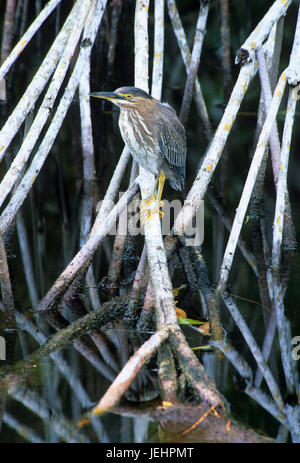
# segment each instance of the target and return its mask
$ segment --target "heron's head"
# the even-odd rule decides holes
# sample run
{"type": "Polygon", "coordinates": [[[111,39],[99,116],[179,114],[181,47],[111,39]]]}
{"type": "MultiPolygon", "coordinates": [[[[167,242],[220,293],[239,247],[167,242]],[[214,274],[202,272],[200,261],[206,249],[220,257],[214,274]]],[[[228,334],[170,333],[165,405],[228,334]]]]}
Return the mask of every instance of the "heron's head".
{"type": "Polygon", "coordinates": [[[115,104],[121,108],[125,108],[130,109],[130,108],[141,109],[146,109],[153,100],[153,99],[148,93],[141,89],[135,87],[129,86],[125,86],[120,88],[119,88],[113,92],[96,92],[90,93],[90,96],[94,97],[108,100],[115,104]]]}

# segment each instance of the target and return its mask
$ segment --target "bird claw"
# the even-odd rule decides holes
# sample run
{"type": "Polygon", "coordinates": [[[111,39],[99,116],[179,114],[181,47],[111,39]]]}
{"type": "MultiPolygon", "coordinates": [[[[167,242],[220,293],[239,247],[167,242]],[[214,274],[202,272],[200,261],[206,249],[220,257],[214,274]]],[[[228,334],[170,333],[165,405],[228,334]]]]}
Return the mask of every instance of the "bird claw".
{"type": "Polygon", "coordinates": [[[141,223],[144,227],[146,220],[151,220],[151,219],[157,212],[162,218],[165,214],[159,209],[164,206],[164,202],[162,201],[158,201],[155,197],[151,197],[141,201],[140,216],[141,214],[141,223]]]}

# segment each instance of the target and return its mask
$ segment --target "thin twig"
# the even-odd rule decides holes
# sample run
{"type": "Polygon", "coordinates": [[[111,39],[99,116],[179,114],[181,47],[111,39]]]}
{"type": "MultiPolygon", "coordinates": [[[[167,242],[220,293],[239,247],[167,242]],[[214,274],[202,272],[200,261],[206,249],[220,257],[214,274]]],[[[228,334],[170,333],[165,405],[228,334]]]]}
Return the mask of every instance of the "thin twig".
{"type": "Polygon", "coordinates": [[[89,10],[92,17],[92,22],[89,17],[83,34],[82,43],[86,44],[81,48],[80,53],[70,79],[53,118],[45,136],[31,164],[9,203],[3,212],[0,221],[0,229],[5,231],[11,223],[19,209],[22,205],[45,161],[53,144],[71,103],[80,81],[81,74],[85,65],[86,58],[89,54],[89,48],[92,47],[102,17],[106,0],[102,0],[99,8],[89,10]],[[92,15],[94,11],[98,14],[92,15]]]}
{"type": "MultiPolygon", "coordinates": [[[[190,191],[187,196],[185,203],[183,207],[177,216],[171,234],[166,238],[165,243],[166,250],[168,254],[174,250],[178,237],[183,235],[187,223],[191,223],[192,218],[196,213],[205,194],[208,186],[222,153],[224,147],[227,140],[241,104],[248,87],[257,70],[256,61],[250,61],[241,68],[238,78],[232,92],[230,99],[214,136],[201,164],[196,178],[190,191]]],[[[275,35],[270,34],[270,37],[264,45],[265,50],[273,50],[275,35]]]]}
{"type": "MultiPolygon", "coordinates": [[[[90,92],[90,54],[86,58],[86,64],[83,69],[79,85],[79,91],[81,130],[82,153],[83,163],[83,197],[81,211],[80,244],[81,248],[86,241],[91,230],[92,222],[94,199],[93,195],[96,181],[95,174],[94,146],[93,144],[92,127],[90,101],[88,96],[90,92]]],[[[89,290],[90,298],[93,309],[100,307],[100,301],[98,293],[95,287],[95,281],[92,263],[86,274],[86,279],[89,290]]]]}
{"type": "Polygon", "coordinates": [[[204,37],[206,29],[206,24],[209,8],[209,3],[203,7],[200,4],[200,8],[196,28],[192,53],[190,63],[188,75],[186,82],[181,108],[179,116],[184,126],[185,125],[187,117],[192,100],[193,94],[193,90],[195,83],[198,70],[204,37]]]}
{"type": "Polygon", "coordinates": [[[227,283],[237,244],[252,192],[258,173],[274,122],[276,117],[286,84],[286,75],[284,71],[280,77],[272,99],[271,106],[258,141],[258,144],[255,152],[253,158],[237,210],[225,252],[220,272],[220,278],[217,290],[218,292],[222,292],[225,288],[227,283]]]}
{"type": "Polygon", "coordinates": [[[238,52],[236,58],[236,65],[240,62],[248,62],[251,60],[255,60],[255,50],[264,43],[265,39],[268,37],[271,30],[273,26],[281,17],[285,15],[287,10],[292,2],[292,0],[287,0],[283,2],[282,0],[276,0],[256,27],[241,47],[238,52]]]}
{"type": "Polygon", "coordinates": [[[57,62],[60,58],[63,52],[65,45],[73,26],[79,10],[79,2],[76,2],[64,25],[55,40],[50,49],[21,99],[1,130],[0,135],[0,160],[2,160],[7,148],[26,117],[33,107],[35,103],[45,87],[51,75],[57,66],[57,62]]]}
{"type": "Polygon", "coordinates": [[[269,368],[264,360],[261,352],[258,346],[245,321],[232,298],[228,295],[224,293],[223,295],[223,299],[234,320],[236,324],[239,328],[258,365],[262,372],[273,398],[279,408],[283,413],[284,409],[284,403],[280,393],[280,391],[269,368]]]}
{"type": "MultiPolygon", "coordinates": [[[[168,12],[181,53],[182,57],[188,75],[191,60],[191,56],[188,44],[186,37],[179,14],[176,5],[175,0],[168,0],[168,12]]],[[[196,78],[195,87],[195,99],[198,111],[202,120],[204,127],[205,134],[208,141],[212,139],[213,132],[206,105],[203,96],[200,84],[198,78],[196,78]]]]}
{"type": "Polygon", "coordinates": [[[20,423],[18,419],[17,419],[12,415],[8,412],[4,413],[3,421],[6,425],[12,429],[18,434],[26,441],[28,441],[31,443],[45,443],[45,441],[39,436],[28,426],[20,423]]]}
{"type": "Polygon", "coordinates": [[[6,74],[9,70],[12,65],[20,55],[31,39],[38,30],[43,23],[51,13],[62,0],[50,0],[45,6],[38,16],[30,26],[26,32],[23,36],[15,46],[9,55],[2,64],[0,68],[0,81],[6,74]]]}
{"type": "Polygon", "coordinates": [[[222,351],[224,355],[230,362],[234,367],[239,374],[246,382],[246,387],[244,391],[247,394],[261,406],[271,414],[277,420],[281,423],[288,427],[288,423],[282,411],[280,411],[278,407],[271,397],[264,392],[260,389],[252,385],[253,373],[251,368],[247,362],[238,352],[227,340],[223,339],[222,341],[211,341],[211,344],[222,351]]]}
{"type": "Polygon", "coordinates": [[[81,7],[78,13],[81,19],[72,30],[70,34],[62,55],[46,93],[38,112],[23,142],[21,147],[12,164],[9,170],[1,183],[0,207],[2,205],[14,184],[18,179],[34,147],[45,124],[51,113],[57,96],[66,74],[76,47],[80,37],[90,5],[90,0],[86,0],[86,3],[82,3],[81,7]]]}
{"type": "Polygon", "coordinates": [[[278,180],[276,201],[273,228],[272,264],[273,282],[273,299],[276,311],[278,333],[280,333],[279,338],[282,360],[288,392],[292,394],[296,392],[294,380],[291,365],[292,360],[291,355],[291,340],[288,335],[285,318],[283,301],[284,293],[283,295],[280,279],[280,272],[281,246],[283,237],[284,215],[287,193],[287,176],[291,139],[296,107],[296,101],[293,90],[290,88],[284,128],[278,180]]]}

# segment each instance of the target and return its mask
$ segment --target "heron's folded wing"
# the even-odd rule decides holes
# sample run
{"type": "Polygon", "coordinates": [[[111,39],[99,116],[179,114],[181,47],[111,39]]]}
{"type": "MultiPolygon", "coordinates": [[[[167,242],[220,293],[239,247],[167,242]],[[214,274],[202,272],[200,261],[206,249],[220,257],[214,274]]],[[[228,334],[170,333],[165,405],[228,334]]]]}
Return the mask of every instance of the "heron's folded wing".
{"type": "Polygon", "coordinates": [[[186,139],[185,130],[181,123],[176,115],[175,111],[171,110],[173,112],[169,111],[167,116],[164,114],[160,116],[157,126],[157,136],[160,149],[162,156],[172,165],[176,166],[181,167],[185,166],[186,158],[186,139]]]}

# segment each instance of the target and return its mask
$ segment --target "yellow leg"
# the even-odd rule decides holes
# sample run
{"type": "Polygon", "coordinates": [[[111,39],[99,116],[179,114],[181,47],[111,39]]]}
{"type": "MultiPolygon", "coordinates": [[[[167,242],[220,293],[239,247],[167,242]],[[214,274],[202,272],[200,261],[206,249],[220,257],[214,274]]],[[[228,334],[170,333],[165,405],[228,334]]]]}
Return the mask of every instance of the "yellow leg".
{"type": "Polygon", "coordinates": [[[163,212],[159,209],[163,204],[161,201],[165,180],[165,176],[163,172],[161,172],[155,183],[154,188],[152,192],[147,199],[143,200],[141,206],[141,218],[142,224],[144,224],[147,217],[149,220],[153,214],[157,212],[162,216],[163,216],[163,212]],[[153,201],[157,201],[157,208],[151,209],[149,207],[153,201]]]}
{"type": "Polygon", "coordinates": [[[158,189],[157,198],[159,203],[160,203],[162,196],[165,180],[166,177],[165,176],[163,172],[161,172],[158,179],[158,189]]]}

